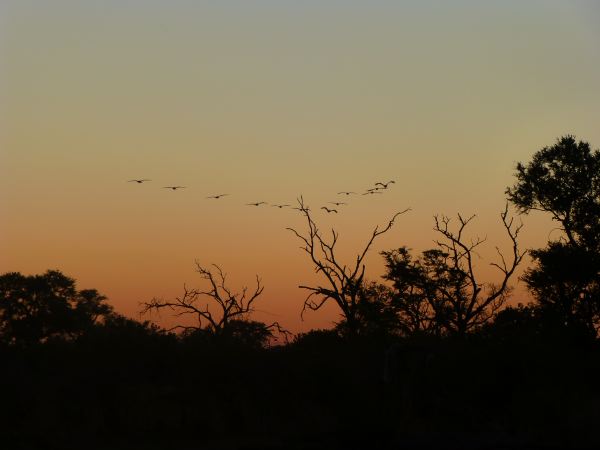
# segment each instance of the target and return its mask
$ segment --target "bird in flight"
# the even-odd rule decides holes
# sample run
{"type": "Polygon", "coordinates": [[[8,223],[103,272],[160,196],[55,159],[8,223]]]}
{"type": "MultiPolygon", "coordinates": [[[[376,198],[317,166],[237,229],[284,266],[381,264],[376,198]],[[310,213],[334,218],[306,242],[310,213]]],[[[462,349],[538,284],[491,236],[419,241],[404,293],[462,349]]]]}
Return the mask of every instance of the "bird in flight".
{"type": "Polygon", "coordinates": [[[377,190],[366,190],[368,191],[364,193],[361,195],[377,194],[382,194],[382,192],[378,192],[377,190]]]}
{"type": "Polygon", "coordinates": [[[331,212],[337,213],[339,212],[335,209],[330,209],[326,207],[321,207],[321,209],[323,209],[327,211],[329,213],[333,213],[331,212]]]}
{"type": "Polygon", "coordinates": [[[348,196],[348,195],[352,194],[356,194],[356,192],[348,191],[341,191],[343,192],[338,192],[338,194],[344,194],[348,196]]]}
{"type": "Polygon", "coordinates": [[[274,207],[278,207],[280,209],[284,207],[288,207],[292,205],[286,204],[274,204],[270,206],[274,207]]]}
{"type": "Polygon", "coordinates": [[[333,204],[337,206],[346,205],[348,204],[344,202],[330,202],[328,203],[333,204]]]}
{"type": "Polygon", "coordinates": [[[304,212],[309,212],[310,210],[310,208],[308,207],[293,207],[295,208],[291,208],[293,209],[304,212]]]}
{"type": "Polygon", "coordinates": [[[254,206],[258,207],[259,206],[262,204],[268,204],[265,202],[257,202],[253,203],[249,203],[245,205],[250,206],[254,206]]]}
{"type": "Polygon", "coordinates": [[[217,194],[219,195],[215,195],[206,197],[208,199],[218,199],[224,196],[230,195],[228,194],[217,194]]]}
{"type": "Polygon", "coordinates": [[[375,184],[376,186],[379,185],[384,189],[387,189],[388,185],[391,184],[395,184],[395,181],[393,180],[391,180],[386,183],[380,182],[376,182],[375,184]]]}
{"type": "Polygon", "coordinates": [[[135,182],[139,184],[140,184],[147,181],[152,181],[149,179],[133,179],[128,181],[129,182],[135,182]]]}
{"type": "Polygon", "coordinates": [[[165,186],[167,187],[162,187],[165,188],[174,190],[186,188],[186,186],[165,186]]]}

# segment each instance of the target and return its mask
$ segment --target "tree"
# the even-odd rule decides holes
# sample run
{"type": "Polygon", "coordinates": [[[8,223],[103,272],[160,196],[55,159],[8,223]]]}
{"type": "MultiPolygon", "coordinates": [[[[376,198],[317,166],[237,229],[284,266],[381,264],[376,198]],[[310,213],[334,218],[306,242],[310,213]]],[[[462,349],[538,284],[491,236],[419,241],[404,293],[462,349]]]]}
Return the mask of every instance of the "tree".
{"type": "Polygon", "coordinates": [[[442,332],[462,336],[490,321],[494,315],[503,305],[510,291],[509,282],[525,253],[519,250],[517,240],[522,225],[514,226],[506,208],[500,215],[503,224],[512,245],[511,259],[507,260],[501,251],[496,247],[501,262],[490,264],[500,270],[502,278],[499,284],[480,282],[476,274],[474,259],[477,249],[485,240],[478,238],[468,241],[465,236],[465,230],[474,217],[464,218],[458,214],[458,227],[456,231],[450,230],[451,219],[445,216],[435,216],[435,229],[444,239],[436,241],[437,248],[424,251],[421,257],[414,261],[405,247],[382,254],[386,259],[387,274],[383,276],[394,283],[396,303],[406,330],[411,334],[425,333],[438,335],[442,332]]]}
{"type": "MultiPolygon", "coordinates": [[[[393,290],[386,285],[372,281],[363,281],[362,285],[357,295],[356,308],[356,325],[361,335],[377,336],[381,337],[402,334],[402,325],[398,318],[397,306],[394,302],[393,290]]],[[[348,327],[348,322],[344,319],[336,324],[336,330],[343,335],[350,335],[355,331],[348,327]]]]}
{"type": "Polygon", "coordinates": [[[550,214],[553,220],[558,221],[563,234],[556,240],[549,242],[546,248],[531,251],[535,266],[526,271],[524,279],[548,321],[553,318],[555,322],[572,331],[580,330],[591,336],[596,336],[600,327],[600,150],[592,151],[588,142],[576,142],[574,136],[567,135],[557,140],[556,144],[542,149],[534,154],[531,162],[527,164],[518,163],[516,169],[517,182],[506,190],[507,197],[524,215],[534,211],[541,211],[550,214]]]}
{"type": "Polygon", "coordinates": [[[386,262],[386,273],[383,278],[392,282],[393,289],[392,294],[392,302],[395,308],[402,334],[409,336],[422,335],[434,335],[439,336],[443,330],[442,321],[437,315],[441,310],[438,306],[434,306],[436,301],[436,289],[434,269],[440,265],[436,260],[445,259],[446,254],[437,249],[424,251],[421,257],[415,260],[406,246],[394,250],[381,252],[386,262]]]}
{"type": "Polygon", "coordinates": [[[556,144],[550,147],[545,147],[534,154],[531,162],[526,165],[518,163],[516,167],[516,184],[506,190],[507,197],[522,213],[527,214],[532,211],[542,211],[550,214],[554,220],[559,222],[569,244],[574,245],[597,252],[600,250],[600,150],[592,151],[588,142],[576,142],[575,136],[567,135],[557,140],[556,144]]]}
{"type": "Polygon", "coordinates": [[[106,298],[93,289],[77,291],[74,280],[57,271],[50,270],[41,275],[26,276],[16,272],[0,275],[0,340],[10,344],[25,345],[44,342],[52,338],[74,338],[86,332],[100,320],[112,314],[112,307],[105,303],[106,298]]]}
{"type": "Polygon", "coordinates": [[[563,328],[571,334],[583,336],[595,337],[600,327],[600,266],[599,255],[577,245],[561,242],[549,242],[547,248],[534,250],[530,252],[536,265],[526,271],[523,278],[534,297],[541,311],[545,323],[555,328],[563,328]]]}
{"type": "Polygon", "coordinates": [[[203,267],[196,261],[196,270],[200,275],[202,279],[208,282],[208,290],[194,289],[188,289],[184,284],[184,294],[171,301],[155,298],[148,302],[143,303],[142,314],[167,308],[175,312],[175,316],[195,316],[197,320],[196,325],[177,325],[167,330],[181,329],[188,333],[205,333],[218,338],[234,338],[241,342],[263,345],[268,339],[273,338],[275,329],[287,337],[287,331],[276,322],[267,325],[263,323],[248,320],[249,315],[254,311],[254,303],[262,293],[264,289],[258,276],[256,278],[256,288],[250,294],[247,287],[243,287],[241,293],[234,293],[226,284],[226,275],[218,265],[214,264],[212,270],[203,267]],[[201,304],[203,299],[208,299],[214,307],[209,309],[209,304],[201,304]],[[213,311],[216,305],[217,312],[213,311]]]}
{"type": "Polygon", "coordinates": [[[531,344],[533,340],[541,335],[541,319],[539,316],[539,310],[536,305],[530,304],[524,305],[520,303],[516,306],[508,306],[499,311],[494,317],[494,320],[481,329],[482,335],[493,339],[497,342],[506,341],[518,341],[521,345],[526,338],[531,344]]]}
{"type": "Polygon", "coordinates": [[[365,297],[365,285],[364,281],[365,269],[364,259],[376,238],[390,230],[398,216],[408,211],[408,209],[395,213],[384,228],[375,227],[363,249],[358,253],[354,262],[348,265],[337,260],[336,253],[336,245],[340,234],[332,228],[330,240],[324,237],[312,217],[308,206],[304,205],[304,201],[301,196],[298,200],[299,207],[297,208],[305,218],[308,230],[306,236],[292,228],[288,228],[303,244],[301,248],[309,257],[315,268],[316,273],[323,275],[325,281],[324,285],[314,286],[301,285],[298,287],[310,291],[304,302],[301,316],[307,309],[316,311],[332,300],[338,307],[341,313],[345,331],[352,335],[359,334],[361,327],[361,307],[364,311],[363,304],[365,297]]]}

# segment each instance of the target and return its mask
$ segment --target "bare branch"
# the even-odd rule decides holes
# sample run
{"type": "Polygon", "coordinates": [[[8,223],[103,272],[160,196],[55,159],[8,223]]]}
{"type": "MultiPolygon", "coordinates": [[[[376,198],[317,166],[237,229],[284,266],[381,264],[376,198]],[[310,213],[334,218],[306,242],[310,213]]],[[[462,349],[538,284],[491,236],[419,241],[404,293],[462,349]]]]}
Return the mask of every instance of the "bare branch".
{"type": "Polygon", "coordinates": [[[209,285],[208,290],[190,290],[184,284],[184,292],[182,296],[170,301],[155,298],[143,304],[142,315],[167,308],[173,312],[176,317],[188,315],[195,315],[197,319],[197,326],[191,326],[177,325],[171,329],[202,329],[205,321],[208,329],[216,334],[220,334],[224,332],[232,320],[244,319],[254,311],[253,306],[255,301],[264,291],[260,278],[256,275],[256,286],[250,294],[248,288],[243,286],[241,293],[234,293],[227,285],[227,275],[217,264],[212,264],[213,270],[201,266],[196,260],[196,270],[203,280],[207,281],[209,285]],[[219,312],[214,314],[210,311],[208,301],[202,308],[201,303],[205,297],[218,307],[219,312]]]}
{"type": "Polygon", "coordinates": [[[367,243],[357,255],[353,265],[341,264],[336,258],[336,246],[340,235],[335,229],[331,229],[331,238],[325,239],[321,234],[310,213],[310,209],[305,204],[301,195],[297,200],[298,204],[297,210],[306,218],[307,232],[303,234],[292,228],[286,228],[305,244],[302,248],[309,256],[316,273],[321,273],[325,278],[326,286],[298,286],[310,291],[304,302],[301,315],[307,310],[317,311],[329,301],[335,301],[351,330],[356,331],[357,307],[359,301],[358,296],[363,283],[365,271],[364,258],[377,237],[390,230],[398,216],[407,212],[410,208],[395,213],[384,228],[375,227],[367,243]],[[318,302],[313,299],[319,297],[318,302]]]}
{"type": "Polygon", "coordinates": [[[450,229],[451,220],[445,216],[434,216],[434,230],[440,233],[446,240],[435,242],[447,255],[446,263],[449,286],[439,282],[436,288],[442,302],[449,306],[451,313],[449,321],[454,331],[464,335],[468,330],[486,323],[504,303],[510,291],[508,283],[516,268],[526,254],[518,249],[517,238],[523,224],[514,227],[513,219],[508,217],[508,204],[500,215],[504,227],[512,243],[512,258],[509,262],[497,246],[496,250],[501,261],[490,264],[499,269],[503,276],[499,285],[489,285],[479,282],[474,270],[473,256],[477,255],[476,250],[487,239],[475,238],[466,243],[464,234],[467,226],[476,216],[465,218],[458,213],[458,227],[455,232],[450,229]]]}

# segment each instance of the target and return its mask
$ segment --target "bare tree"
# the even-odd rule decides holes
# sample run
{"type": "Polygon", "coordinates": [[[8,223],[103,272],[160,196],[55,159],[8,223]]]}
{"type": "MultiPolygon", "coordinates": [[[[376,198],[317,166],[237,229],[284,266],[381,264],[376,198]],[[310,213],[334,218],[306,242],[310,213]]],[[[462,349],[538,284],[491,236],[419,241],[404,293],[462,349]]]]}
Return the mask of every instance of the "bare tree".
{"type": "MultiPolygon", "coordinates": [[[[196,262],[196,270],[204,280],[209,281],[207,290],[189,289],[184,285],[184,294],[171,301],[155,298],[143,304],[142,314],[167,309],[174,311],[176,317],[194,315],[197,319],[197,325],[176,325],[168,330],[182,329],[188,331],[206,330],[217,336],[229,334],[239,328],[247,329],[247,327],[238,327],[242,323],[250,323],[261,328],[265,338],[273,337],[273,330],[281,333],[287,338],[289,332],[281,327],[277,321],[268,325],[257,322],[249,322],[249,315],[255,311],[254,303],[264,290],[260,278],[256,275],[256,286],[253,291],[249,291],[247,287],[243,287],[241,293],[234,293],[226,284],[226,273],[216,264],[212,265],[213,269],[207,269],[196,262]],[[217,306],[216,311],[209,308],[209,303],[217,306]],[[206,299],[206,304],[202,301],[206,299]]],[[[260,334],[260,330],[252,330],[256,333],[260,334]]]]}
{"type": "Polygon", "coordinates": [[[322,274],[325,279],[325,285],[315,286],[300,285],[299,287],[310,291],[304,302],[301,317],[307,309],[314,311],[318,310],[329,301],[333,301],[340,309],[347,330],[352,334],[359,333],[360,319],[359,304],[363,290],[365,271],[364,259],[368,251],[377,237],[387,232],[393,226],[395,218],[411,209],[409,208],[394,214],[387,224],[380,229],[378,225],[373,231],[365,246],[358,254],[355,261],[348,265],[341,263],[336,256],[336,246],[339,236],[335,229],[331,229],[331,237],[328,239],[324,237],[310,214],[310,210],[305,204],[302,196],[298,200],[299,207],[297,208],[305,218],[308,230],[306,236],[292,228],[286,228],[291,231],[304,243],[300,248],[306,252],[314,266],[316,273],[322,274]]]}
{"type": "Polygon", "coordinates": [[[458,213],[458,231],[451,231],[449,218],[445,216],[435,216],[435,230],[443,236],[445,240],[435,241],[442,252],[437,260],[437,267],[432,267],[430,272],[435,278],[434,283],[437,296],[431,300],[437,320],[442,322],[448,331],[461,335],[489,321],[505,302],[510,290],[508,283],[516,268],[522,260],[527,251],[519,251],[517,240],[522,224],[514,227],[512,218],[508,218],[508,205],[500,215],[504,227],[511,241],[512,247],[510,263],[496,246],[496,250],[500,259],[499,263],[490,264],[500,270],[502,278],[499,284],[484,283],[478,281],[474,268],[474,258],[477,249],[486,239],[477,238],[467,241],[464,235],[465,229],[475,216],[465,219],[458,213]]]}

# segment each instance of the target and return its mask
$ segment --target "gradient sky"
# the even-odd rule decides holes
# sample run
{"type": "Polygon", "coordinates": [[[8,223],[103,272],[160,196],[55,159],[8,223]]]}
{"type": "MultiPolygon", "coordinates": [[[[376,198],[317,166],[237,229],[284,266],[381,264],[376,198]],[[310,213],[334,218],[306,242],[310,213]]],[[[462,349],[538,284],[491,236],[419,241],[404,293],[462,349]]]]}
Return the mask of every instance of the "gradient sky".
{"type": "MultiPolygon", "coordinates": [[[[383,224],[397,210],[412,207],[374,247],[368,259],[368,277],[376,280],[384,271],[379,251],[405,245],[419,251],[432,246],[432,214],[478,214],[471,235],[488,236],[480,267],[483,279],[495,280],[489,266],[495,245],[508,248],[498,216],[504,205],[504,189],[513,182],[514,165],[568,133],[600,147],[600,5],[593,1],[251,1],[51,1],[4,0],[0,6],[0,272],[39,273],[53,267],[76,279],[80,288],[98,288],[120,312],[138,318],[139,303],[155,296],[170,298],[180,293],[183,285],[198,286],[193,261],[219,264],[228,272],[233,287],[251,283],[258,273],[266,287],[256,318],[267,321],[275,319],[294,331],[327,326],[337,317],[333,309],[298,317],[305,294],[296,285],[314,280],[313,269],[286,226],[303,227],[297,211],[243,206],[252,201],[292,203],[300,193],[313,208],[338,199],[337,190],[363,190],[379,180],[396,179],[396,184],[385,195],[356,198],[339,216],[314,215],[323,227],[335,226],[341,235],[340,254],[352,258],[376,224],[383,224]],[[224,192],[232,194],[218,201],[205,200],[205,196],[224,192]],[[142,185],[125,182],[136,177],[151,178],[153,182],[142,185]],[[159,187],[174,184],[189,186],[176,193],[159,187]]],[[[523,217],[522,247],[543,247],[555,225],[540,215],[523,217]]],[[[515,301],[525,296],[518,287],[515,301]]]]}

